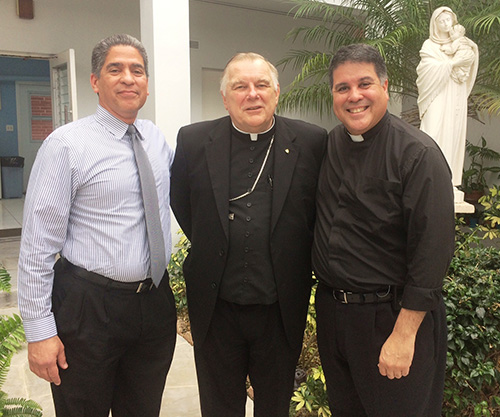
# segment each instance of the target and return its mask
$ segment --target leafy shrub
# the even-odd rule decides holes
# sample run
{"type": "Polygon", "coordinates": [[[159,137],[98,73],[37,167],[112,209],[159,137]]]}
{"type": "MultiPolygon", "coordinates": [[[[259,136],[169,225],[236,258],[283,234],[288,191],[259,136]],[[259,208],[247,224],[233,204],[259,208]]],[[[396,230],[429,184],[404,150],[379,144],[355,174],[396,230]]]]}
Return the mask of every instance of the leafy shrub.
{"type": "Polygon", "coordinates": [[[500,238],[500,187],[495,185],[489,189],[489,193],[479,198],[479,202],[484,206],[484,210],[482,215],[484,220],[485,225],[481,226],[481,230],[485,232],[484,238],[494,239],[495,238],[500,238]]]}
{"type": "Polygon", "coordinates": [[[182,234],[182,230],[177,233],[181,235],[179,242],[174,246],[179,249],[172,254],[171,258],[167,267],[168,273],[169,273],[170,283],[174,296],[178,315],[185,317],[187,316],[187,304],[186,287],[183,272],[183,263],[188,254],[190,243],[186,236],[182,234]]]}
{"type": "MultiPolygon", "coordinates": [[[[20,398],[8,398],[8,395],[2,389],[4,381],[5,382],[13,355],[22,348],[22,345],[25,340],[23,327],[21,318],[17,315],[10,316],[0,315],[0,416],[15,416],[22,417],[33,416],[42,417],[41,406],[33,401],[20,398]]],[[[0,267],[0,291],[6,292],[10,291],[10,276],[4,267],[0,267]]]]}
{"type": "Polygon", "coordinates": [[[448,330],[448,346],[447,369],[445,387],[445,400],[443,414],[448,417],[465,416],[500,416],[500,250],[493,248],[459,246],[452,261],[449,272],[444,284],[445,302],[447,310],[448,330]]]}
{"type": "Polygon", "coordinates": [[[292,396],[290,410],[290,415],[297,417],[307,416],[322,417],[329,417],[331,414],[329,409],[326,388],[325,377],[322,369],[318,351],[316,335],[316,322],[315,299],[316,285],[312,289],[307,317],[302,349],[298,364],[298,368],[306,372],[306,380],[300,384],[292,396]]]}
{"type": "Polygon", "coordinates": [[[291,400],[293,409],[294,404],[296,404],[292,412],[297,411],[296,417],[297,416],[331,417],[331,413],[329,409],[326,387],[325,377],[321,366],[310,369],[307,378],[294,393],[291,400]],[[302,410],[306,411],[305,413],[300,411],[302,410]]]}

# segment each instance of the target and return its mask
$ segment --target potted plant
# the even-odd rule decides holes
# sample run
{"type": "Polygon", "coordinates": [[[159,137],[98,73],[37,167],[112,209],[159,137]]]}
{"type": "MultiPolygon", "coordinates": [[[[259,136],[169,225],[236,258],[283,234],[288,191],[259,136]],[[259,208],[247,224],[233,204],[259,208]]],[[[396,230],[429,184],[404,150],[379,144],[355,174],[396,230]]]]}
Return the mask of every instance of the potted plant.
{"type": "MultiPolygon", "coordinates": [[[[461,190],[465,192],[465,200],[471,203],[477,203],[478,199],[483,196],[488,186],[486,179],[486,174],[491,173],[500,173],[500,164],[497,164],[492,166],[486,165],[486,161],[496,162],[500,162],[500,153],[487,147],[487,143],[484,137],[481,137],[481,145],[475,145],[468,141],[466,143],[466,152],[470,159],[470,164],[468,168],[463,171],[461,190]]],[[[500,178],[500,174],[497,177],[500,178]]]]}

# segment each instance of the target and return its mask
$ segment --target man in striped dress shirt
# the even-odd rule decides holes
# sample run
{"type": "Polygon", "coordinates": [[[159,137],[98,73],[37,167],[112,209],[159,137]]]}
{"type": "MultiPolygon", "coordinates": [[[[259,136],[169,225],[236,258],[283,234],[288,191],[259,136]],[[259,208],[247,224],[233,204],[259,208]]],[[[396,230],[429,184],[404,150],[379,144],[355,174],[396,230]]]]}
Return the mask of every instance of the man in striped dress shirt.
{"type": "Polygon", "coordinates": [[[97,112],[93,115],[58,128],[43,142],[32,170],[26,197],[19,266],[19,305],[27,337],[30,368],[35,374],[51,383],[57,416],[108,417],[110,409],[114,417],[127,416],[148,417],[158,416],[166,377],[173,356],[176,334],[175,304],[166,273],[158,285],[153,285],[150,276],[150,255],[139,175],[128,129],[134,125],[151,165],[156,185],[166,258],[170,256],[171,247],[169,202],[170,170],[173,153],[158,128],[150,121],[137,119],[137,114],[148,96],[147,52],[138,40],[128,35],[114,35],[97,43],[92,55],[91,85],[99,100],[97,112]]]}

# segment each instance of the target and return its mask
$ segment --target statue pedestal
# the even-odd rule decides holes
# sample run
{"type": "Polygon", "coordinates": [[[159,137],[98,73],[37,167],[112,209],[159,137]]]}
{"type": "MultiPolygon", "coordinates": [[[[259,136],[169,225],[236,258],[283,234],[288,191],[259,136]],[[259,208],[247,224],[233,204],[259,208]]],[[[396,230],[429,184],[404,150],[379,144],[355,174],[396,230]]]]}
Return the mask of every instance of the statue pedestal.
{"type": "Polygon", "coordinates": [[[471,204],[464,201],[464,192],[461,191],[454,187],[454,191],[455,213],[473,214],[475,211],[475,207],[471,204]]]}

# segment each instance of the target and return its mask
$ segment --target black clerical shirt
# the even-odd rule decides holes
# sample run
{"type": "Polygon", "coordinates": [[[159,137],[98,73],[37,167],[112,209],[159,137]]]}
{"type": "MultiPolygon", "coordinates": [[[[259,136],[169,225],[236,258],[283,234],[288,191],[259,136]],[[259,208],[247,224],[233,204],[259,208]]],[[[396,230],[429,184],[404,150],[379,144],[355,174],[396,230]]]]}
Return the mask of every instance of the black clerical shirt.
{"type": "MultiPolygon", "coordinates": [[[[227,263],[222,279],[219,296],[224,300],[244,305],[255,304],[271,304],[277,301],[277,293],[270,251],[270,234],[272,199],[273,157],[273,147],[271,147],[269,155],[260,178],[251,194],[229,202],[229,247],[227,263]]],[[[230,173],[230,197],[234,198],[240,196],[252,188],[261,168],[272,137],[274,133],[274,128],[263,134],[259,134],[256,141],[251,140],[250,135],[242,133],[232,127],[230,173]]]]}
{"type": "Polygon", "coordinates": [[[329,133],[327,153],[320,173],[317,203],[317,218],[313,248],[313,268],[319,280],[330,287],[357,292],[375,291],[390,285],[404,287],[403,307],[414,310],[431,310],[438,304],[443,280],[454,250],[454,205],[450,170],[439,147],[429,136],[387,112],[382,120],[372,129],[363,135],[363,142],[354,142],[342,124],[329,133]]]}

